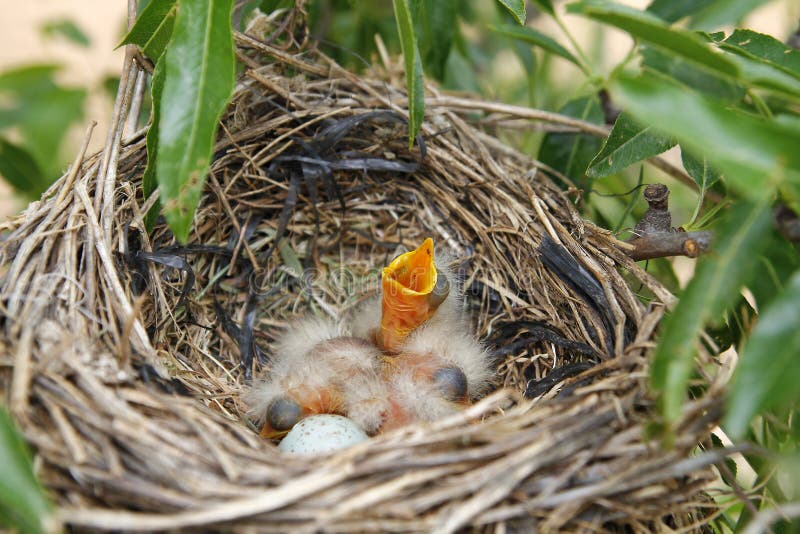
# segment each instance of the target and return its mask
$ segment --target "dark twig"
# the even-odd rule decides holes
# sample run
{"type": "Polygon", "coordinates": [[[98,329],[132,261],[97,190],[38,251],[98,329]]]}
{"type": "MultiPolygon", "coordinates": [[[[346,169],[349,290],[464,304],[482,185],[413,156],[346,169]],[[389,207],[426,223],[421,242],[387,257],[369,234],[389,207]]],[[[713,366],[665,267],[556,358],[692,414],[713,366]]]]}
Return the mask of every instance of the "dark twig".
{"type": "Polygon", "coordinates": [[[616,121],[621,112],[621,110],[611,99],[610,95],[606,89],[601,89],[598,93],[604,115],[604,120],[607,125],[613,125],[616,121]]]}
{"type": "Polygon", "coordinates": [[[713,239],[713,233],[709,231],[679,232],[665,232],[649,234],[643,237],[633,239],[628,241],[636,247],[626,252],[633,260],[638,261],[671,256],[684,256],[695,258],[709,250],[713,239]]]}
{"type": "Polygon", "coordinates": [[[794,33],[787,38],[786,44],[791,47],[796,49],[800,49],[800,21],[798,21],[798,26],[794,33]]]}
{"type": "Polygon", "coordinates": [[[635,247],[625,252],[636,261],[679,255],[694,258],[709,250],[713,237],[713,233],[709,231],[687,232],[671,227],[671,215],[668,208],[669,189],[664,184],[650,184],[645,189],[643,195],[649,206],[642,218],[634,228],[634,237],[628,242],[635,247]]]}
{"type": "Polygon", "coordinates": [[[606,348],[609,356],[613,355],[614,339],[614,320],[612,316],[611,308],[602,286],[593,275],[588,272],[570,253],[566,248],[552,240],[549,236],[545,235],[537,250],[542,263],[575,291],[600,317],[606,332],[606,348]]]}
{"type": "Polygon", "coordinates": [[[790,242],[800,242],[800,217],[790,208],[784,204],[779,204],[775,209],[773,215],[774,219],[774,223],[779,232],[790,242]]]}
{"type": "MultiPolygon", "coordinates": [[[[568,379],[572,378],[593,367],[596,364],[589,362],[577,362],[568,364],[555,368],[546,376],[538,380],[531,378],[528,380],[524,394],[525,398],[534,398],[546,393],[556,385],[568,379]]],[[[526,372],[526,379],[528,377],[526,372]]]]}
{"type": "Polygon", "coordinates": [[[649,207],[635,227],[634,234],[640,237],[655,233],[671,232],[673,229],[671,225],[671,215],[668,208],[669,189],[664,184],[649,184],[645,189],[643,193],[643,197],[647,202],[649,207]]]}

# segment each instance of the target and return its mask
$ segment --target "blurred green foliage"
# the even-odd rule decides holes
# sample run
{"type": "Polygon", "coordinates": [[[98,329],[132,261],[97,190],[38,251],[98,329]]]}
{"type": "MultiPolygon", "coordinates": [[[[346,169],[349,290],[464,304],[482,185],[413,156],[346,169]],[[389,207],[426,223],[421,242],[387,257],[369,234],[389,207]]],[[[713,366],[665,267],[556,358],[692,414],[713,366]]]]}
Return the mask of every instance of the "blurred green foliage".
{"type": "Polygon", "coordinates": [[[48,38],[63,38],[72,43],[84,47],[88,47],[92,44],[90,39],[79,26],[69,19],[57,19],[46,22],[39,28],[42,35],[48,38]]]}
{"type": "Polygon", "coordinates": [[[59,175],[66,160],[62,151],[65,134],[71,126],[83,118],[83,105],[87,89],[61,86],[55,78],[60,69],[59,65],[31,65],[0,73],[0,139],[3,143],[2,156],[4,162],[0,171],[6,179],[19,191],[32,198],[38,197],[59,175]]]}
{"type": "Polygon", "coordinates": [[[11,528],[21,533],[39,534],[55,530],[52,515],[52,509],[34,475],[30,456],[24,442],[15,429],[11,418],[2,406],[0,406],[0,525],[11,528]]]}

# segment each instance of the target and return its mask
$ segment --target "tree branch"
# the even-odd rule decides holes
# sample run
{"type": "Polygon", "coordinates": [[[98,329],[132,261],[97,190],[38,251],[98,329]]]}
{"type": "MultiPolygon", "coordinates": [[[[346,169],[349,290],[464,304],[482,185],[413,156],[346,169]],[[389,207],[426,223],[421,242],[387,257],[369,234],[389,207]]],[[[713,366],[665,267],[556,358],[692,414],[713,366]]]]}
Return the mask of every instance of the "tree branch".
{"type": "Polygon", "coordinates": [[[625,252],[634,260],[638,261],[671,256],[685,256],[694,258],[709,250],[713,239],[713,233],[708,231],[684,232],[677,231],[648,234],[647,236],[634,238],[628,242],[636,248],[625,252]]]}
{"type": "Polygon", "coordinates": [[[687,232],[671,227],[671,214],[668,208],[669,189],[664,184],[650,184],[645,189],[643,195],[649,206],[642,218],[637,224],[634,230],[634,237],[627,242],[635,247],[629,250],[625,250],[626,254],[636,261],[679,255],[694,258],[709,250],[713,237],[712,232],[704,231],[687,232]]]}
{"type": "Polygon", "coordinates": [[[779,232],[789,241],[795,243],[800,242],[800,219],[794,211],[784,204],[779,204],[775,209],[773,216],[774,223],[779,232]]]}

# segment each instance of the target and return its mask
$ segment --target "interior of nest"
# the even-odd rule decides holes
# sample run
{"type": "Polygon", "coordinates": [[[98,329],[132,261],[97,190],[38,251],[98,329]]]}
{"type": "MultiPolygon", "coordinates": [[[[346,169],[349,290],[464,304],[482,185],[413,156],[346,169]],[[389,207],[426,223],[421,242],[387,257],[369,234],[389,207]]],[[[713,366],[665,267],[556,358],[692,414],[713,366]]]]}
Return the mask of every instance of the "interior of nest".
{"type": "MultiPolygon", "coordinates": [[[[365,299],[380,292],[380,272],[398,253],[416,248],[427,236],[448,253],[448,267],[457,277],[476,336],[486,345],[496,371],[491,387],[507,387],[532,398],[562,381],[568,386],[580,372],[619,353],[633,337],[645,311],[613,264],[624,255],[608,243],[614,238],[581,220],[563,189],[526,158],[489,137],[446,108],[430,108],[418,142],[409,150],[406,119],[396,103],[404,96],[383,78],[361,79],[342,71],[294,59],[288,64],[252,65],[238,86],[218,140],[208,182],[188,244],[178,246],[162,219],[148,238],[135,194],[123,202],[120,220],[126,220],[125,260],[121,265],[134,299],[143,294],[141,312],[150,339],[159,354],[159,372],[146,363],[137,364],[141,377],[164,389],[201,395],[211,407],[258,430],[241,398],[255,376],[268,376],[276,337],[300,317],[315,316],[338,320],[365,299]]],[[[120,175],[141,177],[145,164],[143,149],[120,161],[120,175]]]]}

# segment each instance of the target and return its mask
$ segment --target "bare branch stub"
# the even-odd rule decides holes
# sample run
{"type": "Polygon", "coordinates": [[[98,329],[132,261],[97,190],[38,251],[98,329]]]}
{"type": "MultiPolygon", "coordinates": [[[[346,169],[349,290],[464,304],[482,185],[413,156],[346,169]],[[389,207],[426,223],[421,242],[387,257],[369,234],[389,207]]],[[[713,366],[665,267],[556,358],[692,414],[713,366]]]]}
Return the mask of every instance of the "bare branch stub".
{"type": "Polygon", "coordinates": [[[669,189],[664,184],[650,184],[645,189],[643,195],[649,206],[642,218],[634,228],[634,237],[628,242],[636,247],[625,252],[635,261],[639,261],[663,257],[680,255],[694,258],[707,251],[710,247],[714,235],[707,231],[687,232],[671,227],[671,214],[668,208],[669,189]]]}
{"type": "Polygon", "coordinates": [[[787,38],[786,44],[791,47],[796,49],[800,49],[800,21],[798,21],[798,26],[794,33],[787,38]]]}
{"type": "Polygon", "coordinates": [[[634,238],[648,236],[646,235],[675,231],[671,226],[671,214],[668,208],[669,189],[664,184],[651,184],[645,187],[643,195],[649,206],[642,218],[636,225],[634,231],[634,238]]]}
{"type": "Polygon", "coordinates": [[[694,258],[709,250],[713,239],[713,233],[709,231],[703,231],[689,232],[676,231],[672,232],[660,232],[632,239],[628,242],[632,244],[637,248],[625,252],[635,261],[640,261],[671,256],[685,256],[694,258]]]}
{"type": "Polygon", "coordinates": [[[601,89],[598,93],[604,115],[606,125],[614,125],[622,110],[612,101],[607,89],[601,89]]]}
{"type": "Polygon", "coordinates": [[[784,204],[779,204],[775,209],[773,215],[773,219],[775,226],[782,235],[789,241],[795,243],[800,242],[800,217],[790,208],[784,204]]]}

